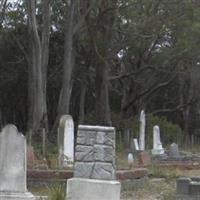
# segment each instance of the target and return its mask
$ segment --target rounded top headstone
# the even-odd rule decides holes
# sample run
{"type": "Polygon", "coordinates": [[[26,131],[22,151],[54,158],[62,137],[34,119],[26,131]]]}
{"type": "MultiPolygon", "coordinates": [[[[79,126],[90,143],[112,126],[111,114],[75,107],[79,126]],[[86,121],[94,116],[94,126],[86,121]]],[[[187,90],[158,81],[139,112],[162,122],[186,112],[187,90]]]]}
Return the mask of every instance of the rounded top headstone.
{"type": "Polygon", "coordinates": [[[142,110],[140,116],[140,122],[144,122],[145,120],[145,112],[146,111],[142,110]]]}

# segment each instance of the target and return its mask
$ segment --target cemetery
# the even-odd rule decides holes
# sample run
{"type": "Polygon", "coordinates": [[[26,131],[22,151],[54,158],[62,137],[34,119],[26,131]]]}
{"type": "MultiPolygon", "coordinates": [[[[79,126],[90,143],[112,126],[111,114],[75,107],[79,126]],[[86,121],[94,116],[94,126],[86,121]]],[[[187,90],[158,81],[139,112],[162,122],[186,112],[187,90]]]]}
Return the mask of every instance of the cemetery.
{"type": "MultiPolygon", "coordinates": [[[[152,150],[145,150],[145,129],[146,119],[144,111],[142,109],[139,121],[139,139],[135,138],[130,138],[130,149],[124,161],[123,166],[118,165],[116,146],[116,130],[114,127],[79,125],[77,128],[76,141],[75,143],[75,131],[73,119],[71,115],[65,115],[61,117],[58,129],[57,142],[57,166],[52,166],[52,160],[41,159],[36,156],[36,152],[33,147],[27,144],[25,136],[17,130],[17,127],[13,125],[6,125],[2,130],[0,134],[0,159],[1,163],[0,178],[0,199],[4,200],[11,199],[15,200],[22,199],[51,199],[47,188],[60,187],[65,195],[59,199],[88,200],[92,199],[101,200],[107,200],[111,199],[115,200],[136,199],[140,199],[134,197],[140,190],[160,184],[162,185],[166,180],[170,179],[170,184],[174,184],[171,197],[165,199],[190,200],[195,200],[199,199],[200,193],[200,180],[199,176],[184,175],[193,171],[196,173],[200,172],[200,156],[187,152],[180,152],[178,144],[172,143],[169,147],[169,149],[165,149],[161,140],[161,133],[158,125],[153,126],[152,134],[153,138],[152,150]],[[36,191],[45,190],[41,194],[36,191]],[[33,192],[29,192],[27,186],[33,192]]],[[[164,199],[163,196],[153,197],[151,198],[164,199]]],[[[55,196],[52,198],[60,198],[55,196]]]]}
{"type": "Polygon", "coordinates": [[[200,40],[200,0],[11,0],[0,0],[0,200],[200,200],[200,40]]]}

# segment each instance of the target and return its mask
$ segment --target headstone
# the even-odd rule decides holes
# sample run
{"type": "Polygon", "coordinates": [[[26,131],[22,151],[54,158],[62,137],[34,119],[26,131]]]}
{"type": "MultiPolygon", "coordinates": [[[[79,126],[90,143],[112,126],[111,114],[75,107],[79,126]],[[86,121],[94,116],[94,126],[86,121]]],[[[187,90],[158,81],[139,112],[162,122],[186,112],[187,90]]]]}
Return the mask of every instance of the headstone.
{"type": "Polygon", "coordinates": [[[189,195],[198,195],[200,198],[199,194],[200,196],[200,182],[191,181],[189,185],[189,195]]]}
{"type": "Polygon", "coordinates": [[[133,141],[134,147],[134,151],[137,151],[135,152],[139,151],[139,146],[137,138],[134,138],[133,141]]]}
{"type": "Polygon", "coordinates": [[[155,125],[153,128],[153,145],[152,154],[155,155],[160,155],[164,154],[164,150],[162,146],[162,144],[160,138],[160,130],[159,126],[155,125]]]}
{"type": "Polygon", "coordinates": [[[26,174],[27,170],[26,165],[26,140],[24,136],[20,133],[18,132],[17,128],[13,125],[7,125],[2,131],[0,134],[0,199],[3,200],[35,200],[35,198],[31,193],[27,192],[26,174]]]}
{"type": "Polygon", "coordinates": [[[180,156],[178,145],[175,143],[174,143],[170,145],[169,153],[169,157],[172,158],[179,158],[180,156]]]}
{"type": "Polygon", "coordinates": [[[72,117],[69,115],[63,115],[60,120],[58,131],[58,138],[59,156],[59,164],[60,168],[67,167],[73,167],[74,159],[74,123],[72,117]]]}
{"type": "Polygon", "coordinates": [[[90,126],[78,125],[77,141],[75,151],[75,159],[74,174],[74,178],[67,180],[67,199],[74,200],[120,200],[120,194],[121,186],[120,182],[116,181],[116,176],[115,153],[115,128],[113,127],[90,126]]]}
{"type": "Polygon", "coordinates": [[[142,109],[140,116],[140,122],[139,137],[139,144],[140,150],[144,151],[145,149],[145,126],[146,122],[144,109],[143,111],[142,109]]]}
{"type": "Polygon", "coordinates": [[[75,163],[74,176],[77,177],[97,179],[108,180],[114,180],[116,176],[115,153],[115,128],[111,127],[89,126],[79,125],[78,129],[77,138],[77,144],[75,150],[75,163]]]}
{"type": "Polygon", "coordinates": [[[134,158],[132,153],[128,153],[128,164],[131,169],[132,167],[134,162],[134,158]]]}
{"type": "Polygon", "coordinates": [[[188,194],[189,192],[189,185],[191,181],[191,180],[190,178],[182,177],[178,179],[177,178],[176,186],[177,186],[176,190],[177,194],[188,194]]]}

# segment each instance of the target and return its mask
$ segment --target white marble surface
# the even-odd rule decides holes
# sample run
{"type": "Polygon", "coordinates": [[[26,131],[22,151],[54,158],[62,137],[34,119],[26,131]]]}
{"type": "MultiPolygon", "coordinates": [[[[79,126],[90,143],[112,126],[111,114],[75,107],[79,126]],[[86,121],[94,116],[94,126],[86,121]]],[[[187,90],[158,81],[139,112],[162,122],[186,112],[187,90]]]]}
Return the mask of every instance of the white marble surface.
{"type": "Polygon", "coordinates": [[[74,158],[74,123],[72,118],[71,115],[63,115],[60,120],[58,132],[58,137],[59,155],[59,163],[60,167],[71,167],[73,166],[74,158]]]}
{"type": "Polygon", "coordinates": [[[134,149],[135,151],[139,151],[139,149],[140,151],[138,142],[137,138],[134,138],[133,141],[134,145],[134,149]]]}
{"type": "Polygon", "coordinates": [[[160,137],[160,129],[158,125],[155,125],[153,128],[153,147],[152,154],[157,155],[165,154],[164,153],[164,149],[163,149],[160,137]]]}
{"type": "Polygon", "coordinates": [[[18,132],[17,128],[13,125],[7,125],[2,131],[0,134],[0,191],[8,192],[12,191],[13,192],[26,192],[27,188],[26,187],[26,142],[25,138],[22,134],[18,132]]]}
{"type": "Polygon", "coordinates": [[[140,122],[139,137],[139,144],[140,150],[144,151],[145,149],[145,129],[146,123],[145,114],[144,110],[142,110],[140,116],[140,122]]]}

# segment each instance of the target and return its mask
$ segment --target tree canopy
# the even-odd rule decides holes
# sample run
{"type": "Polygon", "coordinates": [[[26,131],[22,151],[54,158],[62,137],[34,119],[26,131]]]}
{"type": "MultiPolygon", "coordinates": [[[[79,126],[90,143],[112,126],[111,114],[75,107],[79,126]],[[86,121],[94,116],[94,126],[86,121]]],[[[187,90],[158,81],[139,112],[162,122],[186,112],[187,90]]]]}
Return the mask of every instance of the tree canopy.
{"type": "Polygon", "coordinates": [[[185,134],[199,134],[200,98],[199,93],[200,67],[200,51],[199,47],[200,37],[200,2],[196,0],[129,0],[125,1],[119,0],[59,0],[55,1],[47,0],[30,0],[28,4],[22,0],[11,1],[1,0],[0,5],[0,118],[1,126],[11,122],[17,124],[22,130],[27,131],[31,128],[36,132],[41,128],[45,128],[50,135],[55,133],[58,120],[62,114],[71,114],[77,123],[85,123],[116,126],[118,122],[114,120],[113,116],[118,115],[120,120],[135,119],[143,108],[148,115],[164,116],[170,121],[180,126],[185,134]]]}

